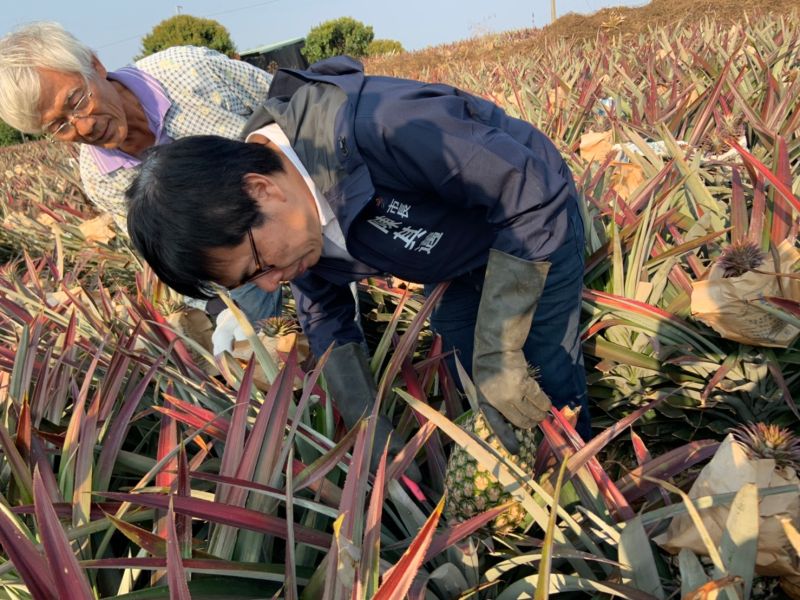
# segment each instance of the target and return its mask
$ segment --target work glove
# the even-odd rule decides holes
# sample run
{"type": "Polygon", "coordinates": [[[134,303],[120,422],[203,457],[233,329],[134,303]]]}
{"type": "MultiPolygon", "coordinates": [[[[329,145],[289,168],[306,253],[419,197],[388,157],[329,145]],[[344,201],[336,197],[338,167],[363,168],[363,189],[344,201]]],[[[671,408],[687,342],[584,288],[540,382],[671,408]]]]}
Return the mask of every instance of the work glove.
{"type": "Polygon", "coordinates": [[[523,353],[523,347],[528,337],[536,308],[542,293],[550,266],[550,262],[530,262],[491,248],[485,275],[475,330],[473,364],[473,377],[479,393],[479,401],[489,424],[510,453],[518,453],[518,443],[511,428],[506,421],[521,429],[529,429],[546,417],[552,403],[529,372],[527,362],[523,353]]]}
{"type": "MultiPolygon", "coordinates": [[[[370,415],[377,395],[377,390],[369,368],[366,354],[359,343],[352,342],[333,348],[323,370],[330,394],[336,407],[348,429],[352,429],[361,419],[370,415]]],[[[375,473],[387,441],[390,437],[388,456],[389,461],[400,452],[404,446],[402,441],[395,433],[389,417],[380,414],[377,421],[372,449],[370,470],[375,473]]],[[[405,474],[415,482],[421,481],[421,475],[417,466],[412,461],[405,474]]]]}

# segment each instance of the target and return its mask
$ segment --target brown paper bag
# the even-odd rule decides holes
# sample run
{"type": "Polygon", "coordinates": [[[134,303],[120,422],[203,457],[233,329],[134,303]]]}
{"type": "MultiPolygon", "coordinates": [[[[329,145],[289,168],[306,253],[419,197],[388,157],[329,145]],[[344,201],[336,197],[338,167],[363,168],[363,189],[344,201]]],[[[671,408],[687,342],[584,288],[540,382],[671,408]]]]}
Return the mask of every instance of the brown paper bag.
{"type": "MultiPolygon", "coordinates": [[[[755,346],[788,347],[797,339],[800,329],[766,312],[752,302],[762,296],[782,297],[800,302],[800,280],[782,277],[783,295],[776,276],[763,274],[750,271],[739,277],[722,278],[722,269],[714,264],[707,280],[692,283],[691,309],[692,315],[715,330],[724,338],[755,346]]],[[[785,241],[778,247],[780,258],[780,272],[791,273],[800,259],[800,253],[791,242],[785,241]]],[[[769,271],[775,269],[770,260],[760,270],[769,271]]]]}
{"type": "MultiPolygon", "coordinates": [[[[755,483],[760,489],[800,483],[797,475],[792,468],[776,468],[774,459],[750,459],[744,449],[728,435],[708,465],[704,467],[689,492],[689,497],[694,498],[738,491],[745,483],[755,483]]],[[[800,495],[795,492],[759,498],[759,512],[760,516],[756,573],[769,576],[800,576],[800,562],[784,530],[782,520],[789,518],[796,526],[800,520],[800,495]]],[[[707,551],[690,517],[685,514],[673,519],[666,533],[654,540],[669,552],[677,553],[685,547],[698,555],[706,555],[707,551]]],[[[730,509],[729,504],[700,510],[700,515],[715,545],[719,546],[730,509]]]]}
{"type": "MultiPolygon", "coordinates": [[[[190,307],[183,308],[166,316],[167,323],[180,334],[191,339],[208,352],[212,352],[212,343],[211,339],[214,327],[208,315],[201,309],[190,307]]],[[[195,361],[208,375],[215,376],[219,374],[218,369],[212,364],[202,359],[200,355],[191,345],[187,344],[187,349],[195,361]]]]}
{"type": "Polygon", "coordinates": [[[613,131],[609,130],[604,132],[588,132],[582,135],[580,139],[579,154],[584,160],[589,161],[603,162],[608,154],[612,152],[613,131]]]}

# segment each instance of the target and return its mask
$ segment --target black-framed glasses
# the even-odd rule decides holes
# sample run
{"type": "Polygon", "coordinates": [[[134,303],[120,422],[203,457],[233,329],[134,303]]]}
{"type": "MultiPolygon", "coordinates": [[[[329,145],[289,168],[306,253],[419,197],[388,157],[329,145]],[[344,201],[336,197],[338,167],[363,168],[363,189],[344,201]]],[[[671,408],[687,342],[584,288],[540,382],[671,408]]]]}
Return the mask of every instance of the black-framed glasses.
{"type": "Polygon", "coordinates": [[[67,135],[74,130],[74,120],[84,118],[90,114],[90,102],[93,95],[93,91],[87,89],[67,112],[65,116],[50,123],[45,127],[45,134],[50,138],[55,138],[67,135]]]}
{"type": "Polygon", "coordinates": [[[275,267],[271,265],[264,266],[261,262],[252,231],[252,228],[248,228],[248,236],[253,257],[257,270],[238,285],[235,287],[240,287],[247,284],[252,283],[261,277],[271,272],[275,267]]]}

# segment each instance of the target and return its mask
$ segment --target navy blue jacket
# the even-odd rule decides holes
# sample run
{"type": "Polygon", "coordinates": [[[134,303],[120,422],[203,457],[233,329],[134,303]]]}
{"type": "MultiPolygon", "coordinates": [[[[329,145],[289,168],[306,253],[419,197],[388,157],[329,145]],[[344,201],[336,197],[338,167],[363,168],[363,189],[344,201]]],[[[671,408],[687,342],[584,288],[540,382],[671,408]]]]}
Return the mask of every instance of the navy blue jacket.
{"type": "Polygon", "coordinates": [[[552,142],[531,124],[509,117],[497,105],[447,85],[364,75],[360,64],[344,56],[314,64],[308,71],[281,70],[275,75],[264,111],[252,118],[246,132],[273,121],[279,123],[339,221],[353,262],[323,257],[318,264],[292,283],[298,314],[315,354],[319,355],[334,341],[341,343],[363,340],[348,283],[372,275],[388,273],[410,281],[428,283],[449,280],[486,264],[490,247],[530,261],[544,261],[563,243],[568,225],[568,212],[577,210],[577,196],[570,171],[552,142]]]}

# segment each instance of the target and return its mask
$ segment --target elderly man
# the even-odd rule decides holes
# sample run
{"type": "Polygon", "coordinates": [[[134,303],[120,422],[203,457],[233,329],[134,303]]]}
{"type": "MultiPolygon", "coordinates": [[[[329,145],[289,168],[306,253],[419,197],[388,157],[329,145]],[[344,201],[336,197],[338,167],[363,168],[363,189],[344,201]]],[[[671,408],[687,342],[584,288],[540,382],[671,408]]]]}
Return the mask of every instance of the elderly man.
{"type": "Polygon", "coordinates": [[[488,420],[508,449],[518,449],[508,423],[528,429],[544,418],[550,405],[580,407],[579,431],[590,436],[586,386],[579,332],[584,245],[581,212],[571,173],[554,145],[532,125],[509,117],[496,105],[449,86],[364,75],[360,64],[343,56],[318,63],[306,71],[279,71],[271,85],[269,101],[249,120],[247,144],[209,136],[186,139],[151,151],[129,193],[128,226],[134,245],[165,283],[185,294],[201,296],[211,293],[210,281],[232,289],[251,281],[269,291],[290,280],[301,323],[317,356],[333,343],[337,344],[325,374],[349,383],[333,394],[339,410],[359,414],[369,406],[370,387],[362,382],[365,362],[347,283],[383,272],[421,283],[451,282],[430,322],[443,337],[446,348],[455,349],[476,383],[488,420]]]}
{"type": "MultiPolygon", "coordinates": [[[[109,73],[94,53],[56,23],[38,22],[26,26],[0,39],[0,118],[21,131],[46,134],[55,141],[81,143],[80,170],[85,192],[100,210],[111,213],[124,232],[126,211],[124,193],[138,172],[142,154],[147,148],[193,134],[212,134],[232,138],[238,137],[248,117],[266,98],[271,78],[269,74],[240,61],[235,61],[207,48],[191,47],[174,47],[138,61],[132,65],[109,73]]],[[[258,320],[280,313],[280,291],[265,292],[252,285],[237,292],[236,299],[251,319],[258,320]]]]}

